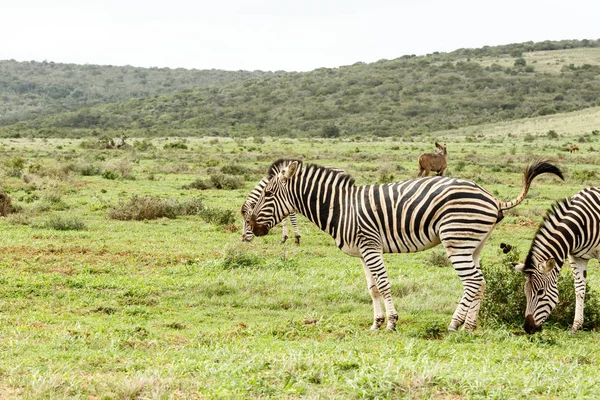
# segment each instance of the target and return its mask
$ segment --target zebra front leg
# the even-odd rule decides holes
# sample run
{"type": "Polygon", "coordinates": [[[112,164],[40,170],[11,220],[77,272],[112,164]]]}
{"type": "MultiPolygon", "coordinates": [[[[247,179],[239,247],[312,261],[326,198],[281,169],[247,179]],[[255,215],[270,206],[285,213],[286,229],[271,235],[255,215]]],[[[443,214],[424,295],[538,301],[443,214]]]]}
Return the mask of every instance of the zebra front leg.
{"type": "Polygon", "coordinates": [[[296,215],[295,213],[290,213],[289,218],[291,222],[295,237],[295,242],[296,244],[300,244],[300,240],[301,236],[298,229],[296,215]]]}
{"type": "MultiPolygon", "coordinates": [[[[361,252],[365,270],[369,272],[371,277],[375,284],[374,288],[376,289],[383,300],[387,316],[387,324],[386,328],[393,331],[396,330],[396,325],[398,318],[397,312],[393,304],[391,292],[391,286],[383,260],[382,254],[380,250],[369,250],[361,252]]],[[[374,328],[377,324],[378,315],[375,314],[374,328]]]]}
{"type": "Polygon", "coordinates": [[[281,243],[285,243],[288,238],[288,237],[287,218],[284,218],[281,223],[282,227],[282,239],[281,243]]]}
{"type": "Polygon", "coordinates": [[[367,288],[372,300],[374,315],[374,321],[370,329],[373,330],[378,330],[381,326],[385,320],[381,300],[381,296],[376,286],[376,284],[370,271],[364,260],[365,259],[361,259],[367,282],[367,288]]]}
{"type": "Polygon", "coordinates": [[[576,299],[575,315],[573,325],[570,333],[575,333],[583,326],[584,318],[584,305],[586,290],[587,266],[588,261],[573,257],[569,257],[574,278],[574,284],[576,299]]]}

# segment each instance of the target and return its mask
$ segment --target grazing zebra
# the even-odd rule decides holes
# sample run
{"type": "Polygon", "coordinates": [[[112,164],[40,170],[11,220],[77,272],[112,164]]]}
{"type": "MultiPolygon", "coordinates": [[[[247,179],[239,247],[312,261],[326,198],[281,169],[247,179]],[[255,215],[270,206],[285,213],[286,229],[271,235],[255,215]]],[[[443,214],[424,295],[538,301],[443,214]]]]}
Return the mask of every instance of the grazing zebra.
{"type": "Polygon", "coordinates": [[[584,302],[586,289],[587,263],[592,258],[600,259],[600,188],[588,188],[581,191],[574,196],[558,202],[548,211],[533,240],[531,248],[524,264],[519,264],[514,267],[526,275],[525,292],[527,303],[525,314],[524,330],[528,333],[534,333],[540,330],[542,325],[558,302],[557,278],[567,256],[573,269],[576,298],[576,307],[574,320],[571,332],[574,333],[582,327],[584,318],[584,302]]]}
{"type": "MultiPolygon", "coordinates": [[[[244,221],[242,233],[242,240],[246,242],[252,241],[254,237],[250,226],[247,222],[258,199],[263,189],[268,182],[268,178],[264,177],[252,190],[242,205],[241,211],[244,221]]],[[[291,212],[288,217],[283,219],[281,223],[282,225],[282,243],[285,243],[288,238],[287,220],[289,219],[292,225],[295,237],[295,243],[299,245],[301,236],[297,224],[295,212],[291,212]]]]}
{"type": "Polygon", "coordinates": [[[374,309],[374,321],[371,329],[379,329],[385,320],[381,303],[382,298],[387,315],[387,328],[394,331],[398,317],[392,301],[391,287],[381,253],[404,253],[421,251],[442,243],[463,284],[463,294],[448,329],[453,332],[464,323],[467,329],[475,329],[485,282],[479,264],[480,251],[494,227],[503,217],[502,211],[516,206],[523,201],[533,179],[541,173],[549,172],[563,178],[559,168],[545,162],[537,162],[526,169],[521,194],[512,202],[501,202],[473,182],[440,176],[413,179],[398,183],[376,185],[356,186],[352,177],[347,174],[294,160],[278,160],[271,167],[267,175],[270,179],[257,202],[248,223],[256,236],[266,235],[270,229],[292,211],[298,211],[334,238],[338,247],[347,254],[361,259],[374,309]]]}

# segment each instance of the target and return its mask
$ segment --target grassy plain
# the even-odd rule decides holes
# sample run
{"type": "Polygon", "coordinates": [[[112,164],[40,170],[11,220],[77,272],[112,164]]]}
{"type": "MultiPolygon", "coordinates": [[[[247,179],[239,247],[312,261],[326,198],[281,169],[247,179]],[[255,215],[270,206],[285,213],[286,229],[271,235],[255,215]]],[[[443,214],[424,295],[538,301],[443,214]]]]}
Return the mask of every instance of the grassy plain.
{"type": "MultiPolygon", "coordinates": [[[[450,175],[474,180],[502,199],[512,199],[520,192],[522,167],[534,158],[545,157],[558,164],[567,175],[565,184],[544,176],[535,180],[528,199],[500,223],[483,251],[482,264],[500,261],[499,242],[507,241],[520,247],[523,256],[548,205],[589,185],[597,185],[600,160],[599,108],[573,113],[444,132],[428,137],[378,140],[366,137],[340,140],[308,139],[185,139],[187,149],[164,149],[179,138],[155,139],[147,150],[93,150],[82,148],[79,139],[4,139],[0,141],[1,185],[22,211],[0,220],[0,398],[328,398],[596,398],[600,396],[599,332],[581,332],[574,335],[550,326],[534,337],[513,334],[520,327],[483,323],[475,332],[446,335],[445,331],[462,289],[453,269],[429,265],[430,252],[385,256],[400,317],[398,332],[368,332],[373,312],[360,262],[339,252],[330,237],[301,217],[302,245],[280,244],[280,228],[250,244],[240,242],[239,230],[207,223],[197,215],[146,221],[117,221],[106,218],[108,207],[139,193],[183,200],[201,196],[206,205],[237,211],[248,192],[271,162],[281,157],[300,157],[309,162],[342,167],[355,176],[358,184],[403,180],[415,176],[417,156],[433,149],[434,140],[447,142],[450,175]],[[242,190],[186,190],[181,187],[226,165],[243,165],[247,171],[242,190]],[[84,225],[83,229],[56,230],[51,218],[71,218],[84,225]],[[129,178],[107,179],[100,174],[110,169],[129,178]],[[573,155],[563,150],[568,143],[577,143],[581,150],[573,155]],[[81,175],[82,166],[96,166],[98,174],[81,175]]],[[[600,287],[600,275],[595,261],[588,274],[591,287],[600,287]]]]}

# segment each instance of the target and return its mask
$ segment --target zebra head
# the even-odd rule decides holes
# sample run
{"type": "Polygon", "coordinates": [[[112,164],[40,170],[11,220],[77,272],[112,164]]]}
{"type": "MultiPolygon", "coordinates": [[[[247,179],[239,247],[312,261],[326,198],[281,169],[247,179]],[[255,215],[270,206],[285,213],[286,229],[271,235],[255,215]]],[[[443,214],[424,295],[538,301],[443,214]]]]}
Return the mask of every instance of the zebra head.
{"type": "Polygon", "coordinates": [[[267,234],[270,229],[281,221],[294,210],[291,200],[289,182],[298,172],[301,162],[288,160],[276,162],[278,168],[274,164],[270,169],[270,179],[264,188],[255,205],[249,218],[248,223],[254,236],[263,236],[267,234]],[[274,172],[277,168],[279,172],[274,172]],[[284,165],[279,164],[284,163],[284,165]]]}
{"type": "Polygon", "coordinates": [[[254,238],[254,234],[251,227],[250,220],[252,214],[253,208],[251,204],[247,200],[242,207],[241,212],[243,219],[242,237],[242,241],[247,242],[251,242],[254,238]]]}
{"type": "Polygon", "coordinates": [[[557,281],[559,269],[554,258],[535,255],[531,255],[527,259],[525,264],[519,264],[515,265],[515,269],[525,274],[526,278],[524,289],[526,300],[526,306],[524,328],[527,333],[531,334],[541,331],[543,322],[548,318],[551,312],[558,302],[558,296],[557,281]]]}

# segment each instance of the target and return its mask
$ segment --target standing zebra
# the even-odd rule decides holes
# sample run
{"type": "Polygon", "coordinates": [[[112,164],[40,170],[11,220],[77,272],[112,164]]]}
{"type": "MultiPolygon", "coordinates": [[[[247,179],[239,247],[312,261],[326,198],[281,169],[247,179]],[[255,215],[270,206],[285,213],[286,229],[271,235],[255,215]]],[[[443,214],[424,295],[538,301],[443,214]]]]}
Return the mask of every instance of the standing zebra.
{"type": "Polygon", "coordinates": [[[463,294],[448,329],[453,332],[464,323],[467,329],[475,329],[485,282],[479,264],[480,251],[494,227],[503,217],[502,211],[514,207],[523,201],[533,179],[541,173],[549,172],[563,178],[559,168],[545,162],[538,162],[526,168],[522,191],[516,199],[510,202],[499,201],[488,192],[472,182],[441,176],[413,179],[398,183],[377,185],[355,186],[353,178],[347,174],[314,165],[306,165],[297,160],[278,160],[271,167],[267,175],[270,179],[260,196],[248,221],[254,234],[258,236],[266,235],[270,229],[291,212],[297,210],[334,238],[338,247],[347,254],[361,259],[374,309],[374,321],[371,329],[379,329],[385,320],[381,303],[382,297],[387,315],[387,328],[394,331],[398,317],[392,301],[391,287],[381,253],[404,253],[421,251],[442,243],[463,284],[463,294]]]}
{"type": "MultiPolygon", "coordinates": [[[[254,237],[250,226],[247,222],[258,199],[263,189],[267,184],[269,179],[265,176],[252,190],[242,205],[241,211],[244,221],[242,233],[242,240],[246,242],[252,241],[254,237]]],[[[296,216],[295,212],[290,212],[288,218],[284,218],[281,223],[282,225],[282,243],[285,243],[288,238],[287,220],[289,219],[292,225],[295,237],[295,243],[299,245],[301,236],[298,229],[296,216]]]]}
{"type": "Polygon", "coordinates": [[[588,188],[581,191],[571,198],[567,198],[555,204],[547,213],[533,240],[531,248],[524,264],[519,264],[514,267],[526,275],[525,292],[527,301],[524,328],[527,333],[534,333],[541,330],[541,326],[558,302],[557,279],[564,261],[568,257],[573,270],[576,299],[576,307],[574,320],[571,332],[574,333],[582,327],[588,261],[593,258],[600,259],[600,188],[588,188]]]}

